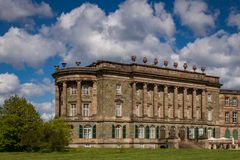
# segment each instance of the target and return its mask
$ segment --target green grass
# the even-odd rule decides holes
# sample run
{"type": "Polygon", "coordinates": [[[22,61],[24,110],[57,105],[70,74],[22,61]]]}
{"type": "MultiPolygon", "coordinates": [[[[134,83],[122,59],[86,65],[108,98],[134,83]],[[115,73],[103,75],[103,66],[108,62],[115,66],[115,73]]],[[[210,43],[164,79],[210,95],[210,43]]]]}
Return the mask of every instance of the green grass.
{"type": "Polygon", "coordinates": [[[34,153],[18,152],[20,153],[12,152],[6,152],[0,153],[0,160],[96,160],[153,160],[240,160],[240,151],[228,150],[201,150],[181,149],[177,150],[169,149],[96,149],[93,148],[89,149],[83,148],[81,149],[74,149],[67,152],[39,153],[34,153]]]}

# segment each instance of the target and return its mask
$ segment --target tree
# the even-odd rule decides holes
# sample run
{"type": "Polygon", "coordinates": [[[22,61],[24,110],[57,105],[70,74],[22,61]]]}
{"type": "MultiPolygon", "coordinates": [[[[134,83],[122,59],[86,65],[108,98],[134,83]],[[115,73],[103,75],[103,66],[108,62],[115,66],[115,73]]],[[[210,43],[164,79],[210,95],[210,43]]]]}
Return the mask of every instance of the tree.
{"type": "Polygon", "coordinates": [[[13,96],[4,102],[3,107],[1,110],[0,123],[0,150],[9,151],[21,151],[38,146],[41,138],[40,133],[40,128],[43,122],[42,121],[39,114],[35,111],[34,107],[32,104],[28,103],[26,99],[17,96],[13,96]]]}
{"type": "Polygon", "coordinates": [[[68,145],[70,140],[71,140],[71,129],[69,125],[62,120],[60,119],[54,119],[50,121],[45,123],[44,125],[43,132],[44,148],[47,148],[53,151],[55,150],[57,151],[61,151],[68,145]]]}

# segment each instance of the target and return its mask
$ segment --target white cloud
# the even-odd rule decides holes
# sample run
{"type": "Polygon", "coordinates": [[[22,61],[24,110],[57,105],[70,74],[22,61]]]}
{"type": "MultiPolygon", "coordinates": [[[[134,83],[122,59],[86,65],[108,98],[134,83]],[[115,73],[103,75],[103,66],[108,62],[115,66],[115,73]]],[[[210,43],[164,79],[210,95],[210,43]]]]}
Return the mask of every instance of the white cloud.
{"type": "Polygon", "coordinates": [[[45,60],[55,55],[59,52],[64,52],[64,47],[62,47],[61,43],[48,39],[44,38],[41,34],[32,35],[28,33],[22,29],[12,27],[1,37],[0,35],[0,63],[4,63],[11,64],[15,67],[23,67],[25,63],[29,66],[33,67],[37,67],[43,64],[45,60]]]}
{"type": "Polygon", "coordinates": [[[48,121],[54,118],[55,114],[53,113],[43,113],[41,116],[41,117],[44,121],[48,121]]]}
{"type": "Polygon", "coordinates": [[[180,17],[182,25],[184,25],[188,27],[193,31],[195,35],[200,36],[205,36],[209,29],[216,27],[215,26],[215,19],[218,13],[217,12],[213,14],[209,13],[208,7],[206,3],[204,1],[186,0],[175,0],[174,7],[174,12],[180,17]]]}
{"type": "Polygon", "coordinates": [[[19,81],[18,77],[14,74],[4,73],[5,74],[0,74],[0,94],[3,94],[14,93],[19,86],[19,81]]]}
{"type": "Polygon", "coordinates": [[[53,14],[51,9],[49,5],[43,2],[40,3],[40,4],[32,2],[32,0],[0,0],[0,20],[10,21],[14,21],[23,18],[38,15],[38,16],[51,17],[53,14]]]}
{"type": "Polygon", "coordinates": [[[133,54],[142,56],[168,58],[173,51],[171,45],[174,40],[173,36],[175,32],[175,25],[171,15],[164,8],[164,3],[155,3],[155,13],[152,7],[148,4],[146,0],[137,1],[129,0],[119,6],[119,9],[107,15],[98,6],[86,3],[77,8],[74,9],[68,13],[63,13],[58,19],[57,23],[52,27],[48,27],[46,26],[42,27],[41,32],[45,35],[60,41],[68,46],[68,52],[63,57],[64,60],[68,62],[74,62],[78,59],[86,61],[90,59],[92,61],[97,59],[108,58],[110,57],[111,59],[120,57],[129,58],[129,55],[133,55],[133,54]],[[160,37],[165,40],[160,42],[160,37]]]}
{"type": "Polygon", "coordinates": [[[222,30],[221,30],[216,33],[210,36],[196,39],[194,42],[188,43],[185,47],[181,49],[179,55],[181,60],[186,60],[190,63],[194,63],[199,65],[203,65],[207,66],[207,72],[211,74],[211,75],[215,75],[220,76],[221,82],[225,85],[222,87],[227,88],[240,89],[240,82],[238,77],[240,76],[240,33],[229,34],[222,30]]]}
{"type": "Polygon", "coordinates": [[[238,30],[240,30],[240,13],[239,13],[232,11],[229,16],[228,18],[228,22],[227,20],[229,26],[237,26],[238,30]]]}

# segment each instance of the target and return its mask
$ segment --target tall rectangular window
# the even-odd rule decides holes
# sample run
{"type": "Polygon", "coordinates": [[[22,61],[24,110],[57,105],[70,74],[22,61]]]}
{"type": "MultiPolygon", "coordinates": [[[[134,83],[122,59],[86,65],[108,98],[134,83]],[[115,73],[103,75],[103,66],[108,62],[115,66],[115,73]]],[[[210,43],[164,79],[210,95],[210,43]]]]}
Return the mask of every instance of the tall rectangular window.
{"type": "Polygon", "coordinates": [[[83,85],[82,88],[82,94],[85,95],[90,95],[90,87],[87,85],[83,85]]]}
{"type": "Polygon", "coordinates": [[[121,132],[122,134],[121,130],[122,130],[121,126],[117,126],[115,130],[115,135],[116,133],[115,137],[118,139],[122,138],[122,136],[121,132]]]}
{"type": "Polygon", "coordinates": [[[156,131],[155,132],[155,127],[151,126],[153,127],[150,127],[150,131],[149,138],[151,139],[155,139],[155,135],[156,131]]]}
{"type": "Polygon", "coordinates": [[[151,117],[151,115],[152,105],[150,103],[147,108],[147,116],[150,117],[151,117]]]}
{"type": "Polygon", "coordinates": [[[230,114],[231,113],[227,112],[225,114],[225,123],[230,123],[230,114]]]}
{"type": "Polygon", "coordinates": [[[116,95],[121,95],[122,93],[121,86],[122,85],[118,84],[116,86],[116,95]]]}
{"type": "Polygon", "coordinates": [[[208,110],[208,121],[212,121],[212,110],[208,110]]]}
{"type": "Polygon", "coordinates": [[[136,115],[136,116],[140,117],[140,104],[137,104],[136,107],[136,111],[135,109],[136,113],[135,111],[136,115]]]}
{"type": "Polygon", "coordinates": [[[82,111],[82,115],[85,117],[89,117],[90,115],[90,105],[88,103],[84,103],[83,106],[82,111]]]}
{"type": "Polygon", "coordinates": [[[91,139],[92,137],[92,130],[91,126],[86,126],[85,128],[84,126],[83,133],[83,138],[87,139],[91,139]]]}
{"type": "Polygon", "coordinates": [[[142,126],[141,125],[138,129],[138,138],[144,138],[144,127],[142,126]]]}
{"type": "Polygon", "coordinates": [[[233,97],[232,100],[232,106],[236,107],[238,104],[238,102],[237,97],[233,97]]]}
{"type": "Polygon", "coordinates": [[[230,101],[229,97],[225,97],[225,102],[224,100],[225,106],[229,106],[230,101]]]}
{"type": "Polygon", "coordinates": [[[237,112],[233,112],[233,123],[237,123],[238,121],[238,113],[237,112]]]}
{"type": "Polygon", "coordinates": [[[208,102],[212,102],[212,95],[210,94],[208,94],[208,102]]]}
{"type": "Polygon", "coordinates": [[[76,86],[71,86],[71,94],[74,95],[77,93],[77,89],[76,86]]]}
{"type": "Polygon", "coordinates": [[[69,116],[76,116],[76,104],[72,104],[70,105],[69,116]]]}
{"type": "Polygon", "coordinates": [[[122,107],[121,103],[116,103],[116,115],[117,117],[121,117],[122,115],[122,107]]]}

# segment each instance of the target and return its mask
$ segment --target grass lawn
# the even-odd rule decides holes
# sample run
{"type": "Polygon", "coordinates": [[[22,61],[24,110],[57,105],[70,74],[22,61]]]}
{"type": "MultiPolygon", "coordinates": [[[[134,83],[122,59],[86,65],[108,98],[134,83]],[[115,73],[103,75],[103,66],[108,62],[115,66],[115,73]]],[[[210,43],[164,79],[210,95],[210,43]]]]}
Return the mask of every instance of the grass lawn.
{"type": "Polygon", "coordinates": [[[62,152],[56,153],[58,152],[48,153],[25,153],[27,152],[19,153],[14,152],[12,153],[6,152],[0,153],[0,160],[96,160],[116,160],[114,159],[121,160],[240,160],[240,151],[228,150],[201,150],[181,149],[177,150],[169,149],[105,149],[87,148],[81,149],[74,149],[67,152],[62,152]]]}

